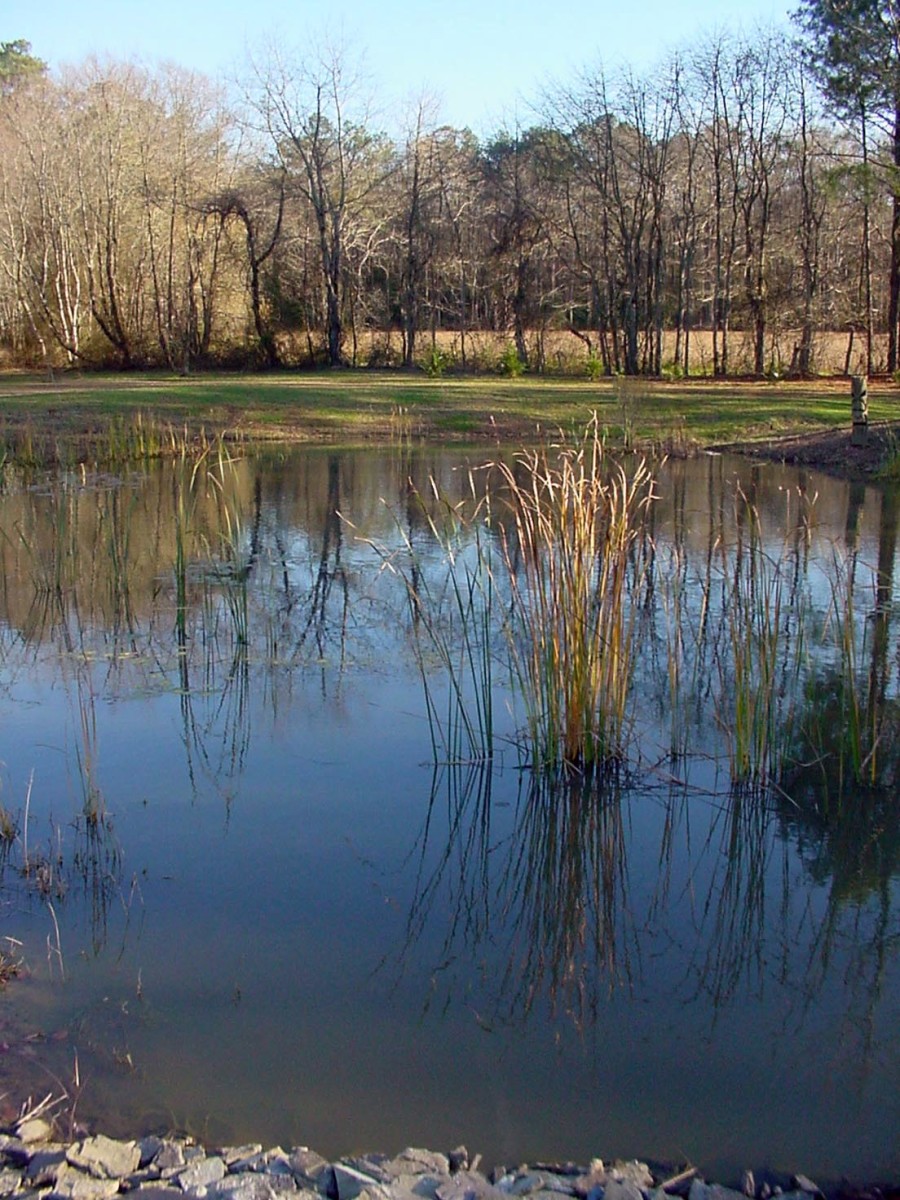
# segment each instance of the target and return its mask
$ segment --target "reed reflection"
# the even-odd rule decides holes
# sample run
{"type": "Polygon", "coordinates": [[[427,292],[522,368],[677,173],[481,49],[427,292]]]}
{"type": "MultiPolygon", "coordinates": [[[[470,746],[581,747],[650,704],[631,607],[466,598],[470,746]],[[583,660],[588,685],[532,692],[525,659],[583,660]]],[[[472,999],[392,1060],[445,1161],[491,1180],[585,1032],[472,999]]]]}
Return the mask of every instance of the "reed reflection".
{"type": "Polygon", "coordinates": [[[479,1015],[484,1022],[521,1022],[547,1000],[553,1012],[568,1015],[580,1028],[595,1018],[604,995],[631,982],[634,929],[628,918],[627,842],[621,780],[520,771],[512,825],[496,821],[493,806],[496,767],[478,763],[448,765],[435,772],[426,817],[415,848],[416,873],[415,896],[407,917],[405,942],[397,958],[401,971],[431,921],[447,919],[428,1004],[447,1005],[456,988],[454,965],[459,961],[464,974],[471,960],[489,959],[491,1011],[479,1015]]]}

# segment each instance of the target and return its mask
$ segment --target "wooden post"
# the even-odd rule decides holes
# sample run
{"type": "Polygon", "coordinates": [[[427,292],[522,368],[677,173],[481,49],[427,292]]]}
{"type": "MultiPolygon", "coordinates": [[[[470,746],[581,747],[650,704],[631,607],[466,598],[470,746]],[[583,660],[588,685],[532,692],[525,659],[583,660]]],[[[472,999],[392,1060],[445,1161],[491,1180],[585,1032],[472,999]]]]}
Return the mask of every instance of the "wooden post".
{"type": "Polygon", "coordinates": [[[851,379],[852,435],[851,444],[856,447],[863,447],[867,445],[868,439],[868,415],[867,380],[865,376],[853,375],[851,379]]]}

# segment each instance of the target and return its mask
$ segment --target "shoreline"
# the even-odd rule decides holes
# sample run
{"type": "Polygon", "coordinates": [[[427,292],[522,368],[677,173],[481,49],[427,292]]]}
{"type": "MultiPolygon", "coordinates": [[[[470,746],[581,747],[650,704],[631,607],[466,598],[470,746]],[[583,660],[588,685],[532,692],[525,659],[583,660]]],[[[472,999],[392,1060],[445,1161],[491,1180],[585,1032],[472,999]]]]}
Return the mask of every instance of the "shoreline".
{"type": "Polygon", "coordinates": [[[49,1111],[54,1105],[46,1101],[14,1123],[0,1128],[0,1196],[26,1200],[108,1200],[124,1194],[139,1200],[482,1200],[663,1200],[667,1197],[701,1200],[898,1200],[900,1187],[892,1183],[835,1183],[821,1186],[800,1172],[790,1177],[745,1169],[740,1180],[723,1184],[705,1179],[701,1171],[689,1164],[668,1169],[637,1160],[591,1160],[590,1164],[540,1162],[482,1171],[480,1154],[471,1155],[463,1145],[447,1153],[410,1147],[393,1156],[377,1153],[352,1155],[329,1161],[306,1146],[264,1148],[258,1143],[207,1149],[189,1137],[153,1135],[127,1141],[71,1129],[72,1139],[61,1138],[49,1111]]]}

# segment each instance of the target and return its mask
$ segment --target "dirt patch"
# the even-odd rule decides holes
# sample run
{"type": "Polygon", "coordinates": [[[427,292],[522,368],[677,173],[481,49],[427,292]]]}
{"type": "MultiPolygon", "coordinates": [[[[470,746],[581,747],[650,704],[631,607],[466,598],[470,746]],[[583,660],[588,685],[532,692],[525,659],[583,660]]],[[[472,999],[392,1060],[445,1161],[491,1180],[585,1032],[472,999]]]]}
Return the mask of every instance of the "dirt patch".
{"type": "Polygon", "coordinates": [[[827,430],[718,447],[746,456],[810,467],[842,479],[851,480],[870,480],[878,476],[894,456],[900,454],[900,425],[893,423],[880,423],[869,426],[867,442],[864,446],[854,446],[851,428],[827,430]]]}

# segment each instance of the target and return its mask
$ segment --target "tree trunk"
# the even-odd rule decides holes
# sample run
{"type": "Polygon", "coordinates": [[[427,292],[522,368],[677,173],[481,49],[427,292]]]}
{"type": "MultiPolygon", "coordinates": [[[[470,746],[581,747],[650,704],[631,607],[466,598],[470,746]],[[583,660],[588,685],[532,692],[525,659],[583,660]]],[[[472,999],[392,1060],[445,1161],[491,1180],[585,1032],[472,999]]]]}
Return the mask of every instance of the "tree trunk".
{"type": "MultiPolygon", "coordinates": [[[[890,263],[888,330],[888,348],[887,369],[889,374],[893,374],[898,368],[898,320],[900,320],[900,188],[895,177],[892,186],[891,256],[890,263]]],[[[895,104],[892,140],[892,156],[895,169],[900,168],[900,97],[895,104]]]]}

